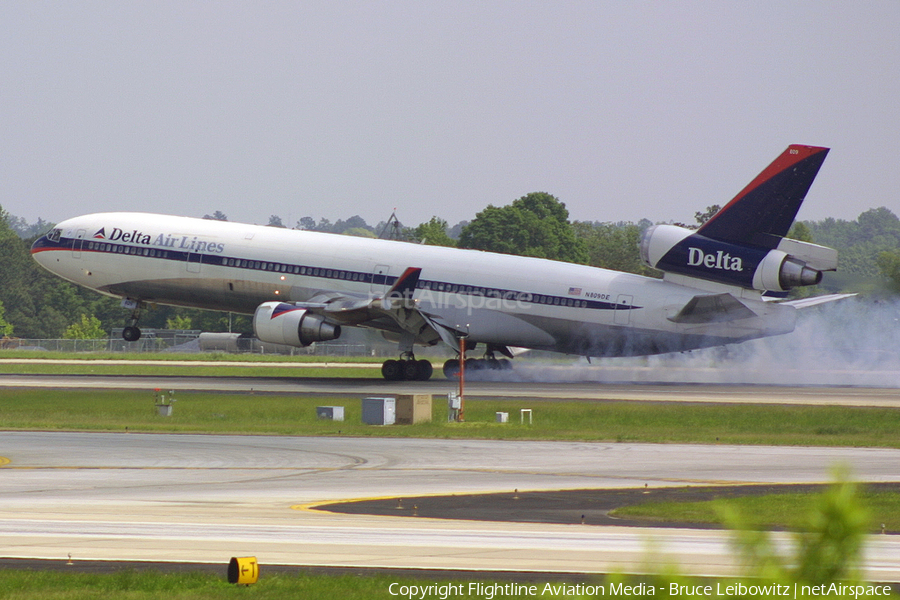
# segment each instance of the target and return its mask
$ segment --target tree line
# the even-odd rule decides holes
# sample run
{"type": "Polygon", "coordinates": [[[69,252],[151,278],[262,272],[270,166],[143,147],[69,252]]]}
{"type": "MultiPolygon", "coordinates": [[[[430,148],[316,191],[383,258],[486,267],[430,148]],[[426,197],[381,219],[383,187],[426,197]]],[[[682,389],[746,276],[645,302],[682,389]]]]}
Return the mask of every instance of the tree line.
{"type": "MultiPolygon", "coordinates": [[[[293,228],[342,235],[389,238],[414,243],[467,248],[565,261],[656,277],[662,274],[640,262],[638,246],[643,232],[654,223],[646,219],[634,222],[571,221],[564,203],[549,193],[535,192],[498,207],[490,204],[472,219],[452,226],[437,216],[414,227],[406,227],[395,217],[371,227],[359,214],[333,222],[306,216],[298,220],[293,228]]],[[[0,336],[41,339],[106,337],[110,330],[123,326],[126,314],[119,301],[76,286],[46,272],[30,256],[30,245],[53,225],[40,219],[32,225],[0,208],[0,336]]],[[[797,221],[789,237],[832,247],[839,251],[839,272],[826,274],[816,293],[852,291],[870,295],[900,294],[900,219],[889,209],[882,207],[864,211],[854,222],[830,218],[819,221],[797,221]]],[[[251,324],[248,316],[161,306],[142,317],[142,327],[251,332],[251,324]]],[[[718,205],[695,212],[696,228],[715,213],[718,205]]],[[[279,216],[271,215],[268,226],[286,227],[279,216]]],[[[203,217],[227,221],[226,214],[216,211],[203,217]]]]}

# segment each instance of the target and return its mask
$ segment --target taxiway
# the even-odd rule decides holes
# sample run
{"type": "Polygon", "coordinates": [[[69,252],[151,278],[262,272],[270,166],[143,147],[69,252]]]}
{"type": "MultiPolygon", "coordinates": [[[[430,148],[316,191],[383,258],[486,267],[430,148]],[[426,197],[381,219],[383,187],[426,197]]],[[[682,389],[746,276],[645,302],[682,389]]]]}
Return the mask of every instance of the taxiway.
{"type": "MultiPolygon", "coordinates": [[[[670,561],[692,574],[721,575],[737,573],[728,532],[664,528],[642,529],[574,524],[509,523],[425,518],[398,511],[398,517],[326,513],[313,509],[317,504],[368,498],[522,491],[770,483],[816,483],[829,481],[835,465],[848,465],[859,481],[900,481],[900,450],[886,449],[466,440],[442,440],[44,432],[0,433],[0,557],[51,559],[227,563],[231,556],[256,555],[262,564],[528,572],[593,573],[613,570],[641,572],[670,561]]],[[[467,387],[470,397],[517,397],[549,402],[554,399],[833,404],[900,407],[900,393],[897,389],[871,388],[581,383],[473,382],[467,387]]],[[[0,387],[169,389],[296,394],[301,393],[356,395],[395,393],[444,394],[456,388],[450,381],[388,383],[377,379],[303,378],[242,378],[1,375],[0,387]]],[[[873,535],[867,543],[866,577],[879,581],[900,581],[900,538],[873,535]]],[[[783,548],[791,545],[787,535],[775,534],[783,548]]]]}
{"type": "MultiPolygon", "coordinates": [[[[313,510],[314,504],[367,497],[466,494],[516,490],[646,487],[773,482],[827,482],[834,464],[848,464],[860,480],[897,481],[900,450],[449,440],[386,439],[38,432],[4,432],[0,438],[0,455],[6,459],[0,470],[0,553],[6,558],[190,562],[226,563],[231,556],[257,556],[261,564],[580,573],[647,570],[649,565],[672,561],[691,574],[718,575],[735,573],[728,532],[530,523],[495,523],[441,519],[334,514],[313,510]]],[[[895,536],[872,536],[867,550],[866,575],[876,581],[900,581],[900,540],[895,536]]]]}

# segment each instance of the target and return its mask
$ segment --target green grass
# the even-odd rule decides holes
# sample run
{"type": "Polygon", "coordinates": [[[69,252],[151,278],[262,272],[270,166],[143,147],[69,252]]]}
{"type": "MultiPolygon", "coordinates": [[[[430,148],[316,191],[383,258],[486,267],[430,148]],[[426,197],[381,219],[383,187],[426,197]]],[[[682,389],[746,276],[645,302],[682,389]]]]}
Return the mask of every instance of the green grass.
{"type": "Polygon", "coordinates": [[[896,433],[900,424],[900,412],[892,409],[850,407],[748,405],[724,405],[681,403],[591,402],[533,402],[514,400],[502,402],[484,400],[467,403],[466,420],[483,423],[484,437],[492,437],[502,431],[504,436],[594,440],[624,442],[662,442],[834,446],[871,446],[900,447],[900,438],[896,433]],[[487,422],[494,421],[494,411],[508,411],[515,426],[505,430],[487,422]],[[527,406],[534,410],[534,427],[518,426],[518,410],[527,406]]]}
{"type": "MultiPolygon", "coordinates": [[[[613,517],[645,520],[650,522],[693,523],[724,525],[723,511],[735,512],[746,520],[746,525],[756,528],[780,528],[794,530],[803,529],[814,505],[820,496],[814,493],[789,492],[757,496],[743,496],[704,501],[684,502],[651,502],[619,508],[609,512],[613,517]]],[[[858,493],[861,504],[868,509],[873,532],[880,532],[882,523],[890,531],[900,531],[900,492],[866,490],[864,483],[858,493]]]]}
{"type": "MultiPolygon", "coordinates": [[[[360,576],[356,575],[266,574],[263,564],[258,582],[249,586],[238,586],[227,583],[224,565],[221,575],[203,572],[175,573],[163,573],[153,570],[140,571],[132,570],[103,574],[52,571],[0,570],[0,600],[106,600],[112,598],[119,600],[215,600],[235,598],[251,600],[281,600],[294,598],[360,600],[397,598],[389,593],[391,583],[425,586],[436,582],[386,575],[360,576]]],[[[440,597],[431,594],[429,598],[440,597]]]]}
{"type": "Polygon", "coordinates": [[[624,507],[610,511],[610,515],[619,518],[632,518],[655,522],[723,524],[721,509],[728,506],[743,515],[751,515],[753,526],[796,528],[801,525],[816,497],[816,494],[792,493],[761,495],[703,501],[671,502],[652,502],[624,507]]]}
{"type": "Polygon", "coordinates": [[[160,417],[156,411],[154,390],[60,390],[24,389],[0,389],[0,429],[122,431],[317,435],[390,436],[439,438],[574,440],[617,442],[697,443],[882,447],[900,447],[900,411],[882,408],[846,407],[726,405],[663,403],[559,401],[532,401],[517,399],[467,399],[464,423],[447,423],[446,401],[440,394],[433,397],[432,422],[414,425],[372,426],[361,423],[361,396],[177,392],[172,417],[160,417]],[[345,422],[317,420],[315,407],[322,405],[345,406],[345,422]],[[535,424],[519,424],[519,409],[532,408],[535,424]],[[496,423],[495,412],[509,412],[510,423],[496,423]]]}

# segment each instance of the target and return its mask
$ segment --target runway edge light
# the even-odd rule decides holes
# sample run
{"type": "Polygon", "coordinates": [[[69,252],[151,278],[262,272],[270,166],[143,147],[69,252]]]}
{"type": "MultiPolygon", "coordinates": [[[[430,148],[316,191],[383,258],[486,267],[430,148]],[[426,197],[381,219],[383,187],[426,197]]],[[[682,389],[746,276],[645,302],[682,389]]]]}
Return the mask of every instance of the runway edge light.
{"type": "Polygon", "coordinates": [[[257,582],[259,574],[259,566],[256,557],[233,557],[230,561],[227,575],[229,583],[243,585],[249,585],[257,582]]]}

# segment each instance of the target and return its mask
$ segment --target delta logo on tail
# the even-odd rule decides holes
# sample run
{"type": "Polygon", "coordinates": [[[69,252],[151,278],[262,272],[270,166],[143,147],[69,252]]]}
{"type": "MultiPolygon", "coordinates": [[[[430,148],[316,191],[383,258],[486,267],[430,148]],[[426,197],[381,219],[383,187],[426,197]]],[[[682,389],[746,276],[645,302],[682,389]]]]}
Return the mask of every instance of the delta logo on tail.
{"type": "Polygon", "coordinates": [[[735,271],[742,271],[743,269],[741,256],[733,256],[718,249],[715,254],[706,254],[702,249],[695,247],[689,247],[688,261],[687,266],[702,266],[713,269],[735,271]]]}

